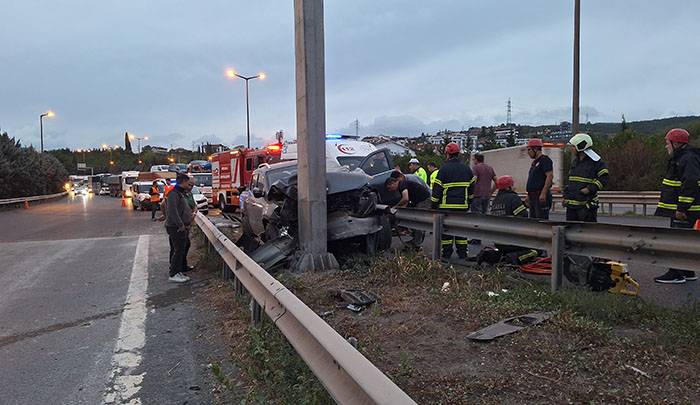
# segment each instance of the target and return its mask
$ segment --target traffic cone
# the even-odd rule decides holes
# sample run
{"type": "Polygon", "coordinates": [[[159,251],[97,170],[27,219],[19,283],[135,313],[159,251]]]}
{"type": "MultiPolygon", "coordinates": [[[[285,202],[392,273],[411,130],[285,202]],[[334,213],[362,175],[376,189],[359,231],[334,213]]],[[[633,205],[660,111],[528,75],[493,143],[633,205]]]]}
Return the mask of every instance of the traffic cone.
{"type": "Polygon", "coordinates": [[[125,197],[124,199],[123,197],[121,200],[121,205],[122,207],[126,207],[127,206],[126,201],[125,197]]]}
{"type": "Polygon", "coordinates": [[[24,209],[28,209],[29,208],[29,204],[28,201],[25,200],[23,206],[24,209]]]}
{"type": "Polygon", "coordinates": [[[697,219],[695,223],[693,229],[696,230],[700,230],[700,219],[697,219]]]}

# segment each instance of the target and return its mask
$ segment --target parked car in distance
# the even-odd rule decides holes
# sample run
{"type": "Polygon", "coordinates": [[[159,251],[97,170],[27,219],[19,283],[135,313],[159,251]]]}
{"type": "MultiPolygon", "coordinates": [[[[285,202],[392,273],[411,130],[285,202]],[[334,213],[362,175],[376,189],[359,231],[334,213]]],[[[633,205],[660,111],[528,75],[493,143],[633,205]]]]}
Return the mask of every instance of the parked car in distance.
{"type": "MultiPolygon", "coordinates": [[[[151,210],[150,195],[150,189],[152,185],[152,182],[147,182],[136,182],[132,183],[132,208],[135,210],[139,209],[144,210],[151,210]]],[[[162,201],[164,190],[164,184],[163,180],[158,182],[159,191],[161,195],[161,199],[162,201]]]]}
{"type": "Polygon", "coordinates": [[[185,164],[181,164],[175,163],[177,164],[172,164],[168,165],[168,171],[175,172],[187,172],[187,165],[185,164]]]}
{"type": "Polygon", "coordinates": [[[209,214],[208,213],[208,207],[209,205],[207,197],[203,194],[201,189],[194,185],[191,192],[197,207],[198,211],[205,215],[209,214]]]}
{"type": "Polygon", "coordinates": [[[165,172],[169,171],[169,165],[154,165],[150,167],[150,172],[165,172]]]}

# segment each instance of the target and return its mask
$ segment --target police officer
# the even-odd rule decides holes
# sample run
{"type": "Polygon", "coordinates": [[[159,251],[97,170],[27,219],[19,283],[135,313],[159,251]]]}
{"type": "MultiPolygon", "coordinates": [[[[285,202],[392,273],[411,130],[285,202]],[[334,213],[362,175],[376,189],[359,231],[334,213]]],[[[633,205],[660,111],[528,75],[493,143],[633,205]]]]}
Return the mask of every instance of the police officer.
{"type": "MultiPolygon", "coordinates": [[[[511,176],[499,176],[496,181],[496,187],[498,191],[492,202],[490,214],[497,216],[512,216],[527,217],[529,212],[516,192],[513,191],[514,181],[511,176]]],[[[539,256],[538,250],[517,246],[496,244],[496,248],[504,255],[509,258],[510,262],[514,264],[522,264],[539,256]]]]}
{"type": "Polygon", "coordinates": [[[426,184],[428,184],[428,176],[426,171],[420,165],[419,159],[413,158],[409,160],[409,169],[411,173],[415,175],[419,178],[426,184]]]}
{"type": "MultiPolygon", "coordinates": [[[[672,129],[666,135],[665,139],[667,152],[670,156],[665,175],[660,188],[661,194],[655,216],[671,217],[671,228],[691,228],[700,217],[700,150],[689,145],[689,133],[683,129],[672,129]]],[[[670,269],[664,274],[654,279],[658,283],[677,284],[697,280],[696,272],[677,269],[670,269]]]]}
{"type": "Polygon", "coordinates": [[[435,178],[436,178],[439,171],[438,167],[437,167],[436,163],[431,161],[427,163],[427,166],[429,174],[429,181],[428,186],[432,189],[434,182],[435,178]]]}
{"type": "Polygon", "coordinates": [[[527,147],[527,152],[532,161],[529,173],[526,187],[530,216],[532,218],[548,220],[552,201],[552,195],[550,191],[553,181],[553,164],[552,159],[542,153],[543,145],[542,139],[534,138],[528,140],[527,147]]]}
{"type": "MultiPolygon", "coordinates": [[[[459,160],[460,147],[453,142],[446,145],[445,150],[447,160],[440,169],[433,184],[431,200],[433,208],[469,212],[470,202],[474,197],[474,176],[469,166],[459,160]]],[[[453,245],[455,245],[457,253],[460,259],[467,259],[468,242],[466,238],[443,234],[441,242],[442,250],[442,259],[446,260],[450,258],[453,252],[453,245]]]]}
{"type": "Polygon", "coordinates": [[[597,222],[598,197],[597,193],[607,185],[609,174],[607,167],[598,154],[592,149],[593,143],[592,139],[588,134],[580,133],[573,136],[569,142],[571,149],[575,156],[572,161],[567,184],[564,193],[564,205],[566,209],[566,221],[597,222]]]}

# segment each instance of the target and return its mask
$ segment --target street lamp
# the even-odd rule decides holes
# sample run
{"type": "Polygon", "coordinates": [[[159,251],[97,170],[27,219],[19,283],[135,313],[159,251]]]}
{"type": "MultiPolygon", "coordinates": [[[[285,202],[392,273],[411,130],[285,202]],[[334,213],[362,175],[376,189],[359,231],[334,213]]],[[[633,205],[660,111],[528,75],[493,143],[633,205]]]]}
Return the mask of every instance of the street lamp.
{"type": "Polygon", "coordinates": [[[250,148],[250,136],[249,113],[249,86],[248,82],[252,79],[259,79],[263,80],[266,78],[266,74],[262,72],[257,75],[247,77],[239,74],[233,69],[226,69],[226,76],[231,79],[239,78],[245,80],[246,109],[247,136],[247,147],[250,148]]]}
{"type": "Polygon", "coordinates": [[[137,140],[138,142],[138,146],[139,154],[140,156],[141,150],[141,140],[146,140],[150,139],[146,136],[144,137],[137,137],[132,134],[129,134],[128,136],[130,140],[137,140]]]}
{"type": "Polygon", "coordinates": [[[41,153],[43,153],[43,118],[46,117],[52,118],[51,117],[55,116],[55,113],[50,110],[40,115],[40,131],[41,153]]]}

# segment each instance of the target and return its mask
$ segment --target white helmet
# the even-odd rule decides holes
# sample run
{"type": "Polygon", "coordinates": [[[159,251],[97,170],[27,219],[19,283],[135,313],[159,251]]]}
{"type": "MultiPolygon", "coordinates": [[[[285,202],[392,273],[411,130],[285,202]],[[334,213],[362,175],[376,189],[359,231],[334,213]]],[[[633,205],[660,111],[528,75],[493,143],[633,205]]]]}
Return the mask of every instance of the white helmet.
{"type": "Polygon", "coordinates": [[[419,160],[417,158],[413,158],[409,160],[409,164],[420,164],[419,160]]]}
{"type": "Polygon", "coordinates": [[[601,159],[601,158],[596,152],[591,149],[593,145],[593,141],[589,134],[582,133],[578,133],[571,138],[568,144],[574,146],[577,152],[582,152],[589,156],[593,161],[597,161],[601,159]]]}

